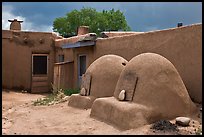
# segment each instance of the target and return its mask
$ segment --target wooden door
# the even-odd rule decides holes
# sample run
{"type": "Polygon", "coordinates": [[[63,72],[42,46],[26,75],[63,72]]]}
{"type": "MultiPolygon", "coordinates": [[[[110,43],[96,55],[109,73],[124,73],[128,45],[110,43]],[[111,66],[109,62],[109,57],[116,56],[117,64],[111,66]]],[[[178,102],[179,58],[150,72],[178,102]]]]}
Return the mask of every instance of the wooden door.
{"type": "Polygon", "coordinates": [[[48,81],[48,61],[49,55],[47,54],[32,54],[32,82],[31,91],[32,93],[36,93],[49,92],[50,88],[48,87],[50,87],[48,81]]]}

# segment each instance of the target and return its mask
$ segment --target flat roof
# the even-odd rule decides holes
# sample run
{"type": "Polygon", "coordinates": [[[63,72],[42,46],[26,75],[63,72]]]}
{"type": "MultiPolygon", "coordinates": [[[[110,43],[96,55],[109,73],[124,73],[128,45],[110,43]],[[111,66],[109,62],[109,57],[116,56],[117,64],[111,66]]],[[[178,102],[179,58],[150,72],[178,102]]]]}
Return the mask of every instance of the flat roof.
{"type": "Polygon", "coordinates": [[[75,43],[71,43],[62,45],[62,47],[63,49],[70,48],[85,47],[86,46],[95,46],[95,41],[79,41],[75,43]]]}

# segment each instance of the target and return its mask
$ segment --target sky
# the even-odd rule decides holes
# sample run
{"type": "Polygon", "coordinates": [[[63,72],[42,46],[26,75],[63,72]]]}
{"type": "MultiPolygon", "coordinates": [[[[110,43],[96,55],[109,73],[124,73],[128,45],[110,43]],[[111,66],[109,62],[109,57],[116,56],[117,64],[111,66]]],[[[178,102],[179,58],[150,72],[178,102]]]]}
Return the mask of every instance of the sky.
{"type": "Polygon", "coordinates": [[[13,19],[15,18],[19,20],[23,20],[22,27],[22,31],[33,31],[48,32],[52,32],[52,28],[53,22],[57,17],[62,17],[66,15],[66,13],[70,12],[75,9],[79,10],[84,7],[89,7],[94,8],[98,11],[115,9],[115,10],[119,10],[123,12],[126,18],[126,20],[132,31],[137,31],[144,32],[172,28],[176,27],[178,22],[182,22],[184,26],[197,23],[202,23],[202,2],[2,2],[2,29],[8,30],[10,26],[9,19],[13,19]]]}

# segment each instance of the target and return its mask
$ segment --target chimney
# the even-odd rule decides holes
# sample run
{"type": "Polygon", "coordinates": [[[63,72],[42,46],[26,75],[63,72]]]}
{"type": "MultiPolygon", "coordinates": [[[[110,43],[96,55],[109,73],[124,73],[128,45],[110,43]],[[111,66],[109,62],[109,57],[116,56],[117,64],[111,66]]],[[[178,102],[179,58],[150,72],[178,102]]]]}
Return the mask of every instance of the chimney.
{"type": "Polygon", "coordinates": [[[19,30],[20,32],[21,28],[21,24],[19,24],[23,22],[24,21],[19,21],[16,19],[12,20],[7,20],[12,23],[10,25],[10,30],[19,30]]]}
{"type": "Polygon", "coordinates": [[[177,27],[179,27],[183,26],[183,23],[179,22],[177,25],[177,27]]]}
{"type": "Polygon", "coordinates": [[[80,26],[79,28],[78,26],[77,32],[78,30],[77,35],[77,36],[87,34],[89,33],[89,26],[80,26]]]}

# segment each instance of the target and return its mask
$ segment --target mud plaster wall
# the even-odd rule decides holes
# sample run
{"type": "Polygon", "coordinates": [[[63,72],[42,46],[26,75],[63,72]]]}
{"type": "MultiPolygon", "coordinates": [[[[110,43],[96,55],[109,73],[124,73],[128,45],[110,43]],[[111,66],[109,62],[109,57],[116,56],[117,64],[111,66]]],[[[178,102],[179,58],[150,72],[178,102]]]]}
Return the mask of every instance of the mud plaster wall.
{"type": "Polygon", "coordinates": [[[144,32],[119,32],[115,31],[117,32],[112,31],[110,32],[103,32],[103,34],[107,35],[110,39],[110,37],[121,36],[133,34],[140,34],[144,32]]]}
{"type": "Polygon", "coordinates": [[[48,81],[50,84],[53,80],[54,68],[55,53],[54,52],[54,42],[53,40],[55,36],[51,33],[37,32],[30,32],[2,30],[2,86],[6,88],[18,88],[28,90],[30,90],[31,86],[32,67],[31,62],[32,64],[32,53],[49,53],[49,62],[48,77],[48,81]],[[27,44],[24,43],[22,39],[27,38],[28,42],[27,44]],[[40,39],[42,39],[43,43],[40,43],[40,39]]]}
{"type": "Polygon", "coordinates": [[[55,59],[57,63],[59,60],[59,55],[64,55],[64,61],[73,61],[74,59],[73,54],[73,50],[71,49],[67,49],[57,48],[56,50],[56,54],[55,59]]]}
{"type": "Polygon", "coordinates": [[[202,102],[202,24],[195,25],[173,29],[164,30],[160,31],[150,32],[139,34],[135,34],[127,36],[117,37],[105,39],[101,39],[97,40],[96,45],[93,50],[94,55],[92,60],[95,60],[101,56],[109,54],[114,54],[123,57],[129,61],[130,59],[139,54],[147,52],[151,52],[159,54],[171,61],[178,71],[192,99],[197,102],[202,102]]]}

